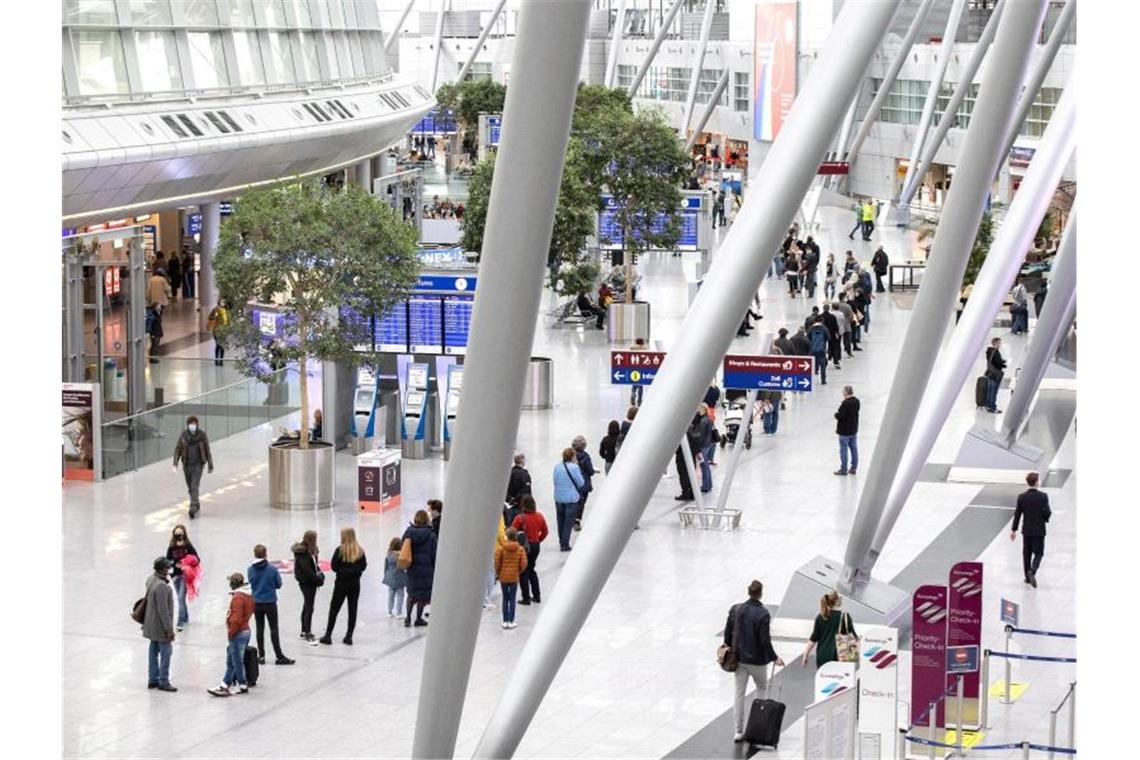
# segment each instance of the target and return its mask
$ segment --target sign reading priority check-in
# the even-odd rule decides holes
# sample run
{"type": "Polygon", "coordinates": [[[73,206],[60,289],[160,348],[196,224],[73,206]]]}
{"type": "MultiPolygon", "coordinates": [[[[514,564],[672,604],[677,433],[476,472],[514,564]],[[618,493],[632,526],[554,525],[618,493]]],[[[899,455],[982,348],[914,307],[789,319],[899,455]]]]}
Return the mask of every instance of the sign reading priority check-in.
{"type": "Polygon", "coordinates": [[[726,389],[741,390],[770,390],[804,392],[810,392],[813,387],[814,359],[810,357],[774,355],[725,355],[723,365],[723,384],[726,389]]]}
{"type": "Polygon", "coordinates": [[[623,385],[650,385],[666,355],[666,352],[634,351],[611,351],[611,383],[623,385]]]}

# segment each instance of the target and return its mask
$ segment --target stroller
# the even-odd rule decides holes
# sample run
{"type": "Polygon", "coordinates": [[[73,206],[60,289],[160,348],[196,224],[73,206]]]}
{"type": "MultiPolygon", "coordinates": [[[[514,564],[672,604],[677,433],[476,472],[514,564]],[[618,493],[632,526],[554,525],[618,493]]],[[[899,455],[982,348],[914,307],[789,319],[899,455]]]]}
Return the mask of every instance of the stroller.
{"type": "MultiPolygon", "coordinates": [[[[730,399],[726,391],[724,419],[725,433],[721,436],[720,445],[722,449],[729,443],[735,444],[736,438],[744,421],[747,402],[745,394],[735,395],[730,399]]],[[[744,446],[750,451],[752,443],[751,420],[748,420],[745,426],[744,446]]]]}

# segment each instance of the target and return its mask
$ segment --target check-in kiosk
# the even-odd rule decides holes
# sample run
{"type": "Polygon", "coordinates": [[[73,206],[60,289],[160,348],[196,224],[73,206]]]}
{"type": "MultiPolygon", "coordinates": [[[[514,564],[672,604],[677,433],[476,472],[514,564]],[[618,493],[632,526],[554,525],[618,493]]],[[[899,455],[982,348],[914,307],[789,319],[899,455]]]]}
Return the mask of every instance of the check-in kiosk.
{"type": "Polygon", "coordinates": [[[463,373],[463,365],[452,365],[448,367],[445,401],[445,410],[443,422],[443,442],[444,450],[443,455],[445,460],[449,460],[451,447],[456,427],[456,418],[461,394],[463,373]]]}
{"type": "Polygon", "coordinates": [[[401,432],[401,446],[403,457],[409,459],[422,459],[426,457],[430,443],[429,439],[428,389],[429,365],[425,363],[410,363],[407,370],[407,378],[404,390],[403,413],[401,432]]]}
{"type": "Polygon", "coordinates": [[[385,409],[377,404],[378,396],[378,387],[376,374],[369,367],[360,367],[357,371],[357,381],[354,393],[352,427],[353,453],[357,455],[371,449],[384,447],[386,438],[385,409]]]}

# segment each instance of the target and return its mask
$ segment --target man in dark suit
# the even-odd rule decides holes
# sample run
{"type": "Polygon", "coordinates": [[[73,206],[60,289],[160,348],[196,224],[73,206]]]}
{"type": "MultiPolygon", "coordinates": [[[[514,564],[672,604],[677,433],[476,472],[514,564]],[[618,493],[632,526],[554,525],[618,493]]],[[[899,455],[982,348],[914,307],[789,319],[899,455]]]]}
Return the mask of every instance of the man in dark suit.
{"type": "Polygon", "coordinates": [[[1037,587],[1036,574],[1043,556],[1046,531],[1046,524],[1052,515],[1047,495],[1037,489],[1039,477],[1037,472],[1029,472],[1026,477],[1028,489],[1018,497],[1010,538],[1011,542],[1015,540],[1019,524],[1024,517],[1022,528],[1023,542],[1023,558],[1024,580],[1033,587],[1037,587]]]}
{"type": "Polygon", "coordinates": [[[734,715],[735,725],[734,742],[743,741],[745,720],[744,699],[749,677],[754,681],[758,697],[767,684],[767,664],[775,662],[778,667],[785,665],[773,648],[770,631],[771,614],[760,601],[763,585],[759,580],[753,580],[748,587],[748,600],[730,608],[724,631],[723,644],[735,650],[738,664],[734,673],[735,685],[734,715]]]}

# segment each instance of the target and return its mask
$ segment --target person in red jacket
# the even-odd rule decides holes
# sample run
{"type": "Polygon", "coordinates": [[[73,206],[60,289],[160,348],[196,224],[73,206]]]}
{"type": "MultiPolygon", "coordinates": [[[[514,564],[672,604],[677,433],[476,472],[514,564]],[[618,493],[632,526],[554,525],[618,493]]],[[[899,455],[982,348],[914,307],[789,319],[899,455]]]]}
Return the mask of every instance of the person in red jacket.
{"type": "Polygon", "coordinates": [[[528,494],[521,498],[522,513],[516,516],[510,527],[525,533],[527,540],[527,565],[521,575],[520,584],[522,598],[519,603],[523,605],[530,605],[532,598],[535,603],[541,603],[541,595],[538,577],[536,571],[536,565],[541,543],[550,534],[544,517],[536,508],[536,503],[532,495],[528,494]]]}
{"type": "Polygon", "coordinates": [[[247,693],[248,687],[244,663],[244,654],[250,640],[250,633],[249,621],[254,611],[254,602],[244,577],[241,573],[234,573],[228,577],[231,598],[226,617],[228,641],[225,672],[221,685],[207,691],[212,695],[222,697],[247,693]]]}

